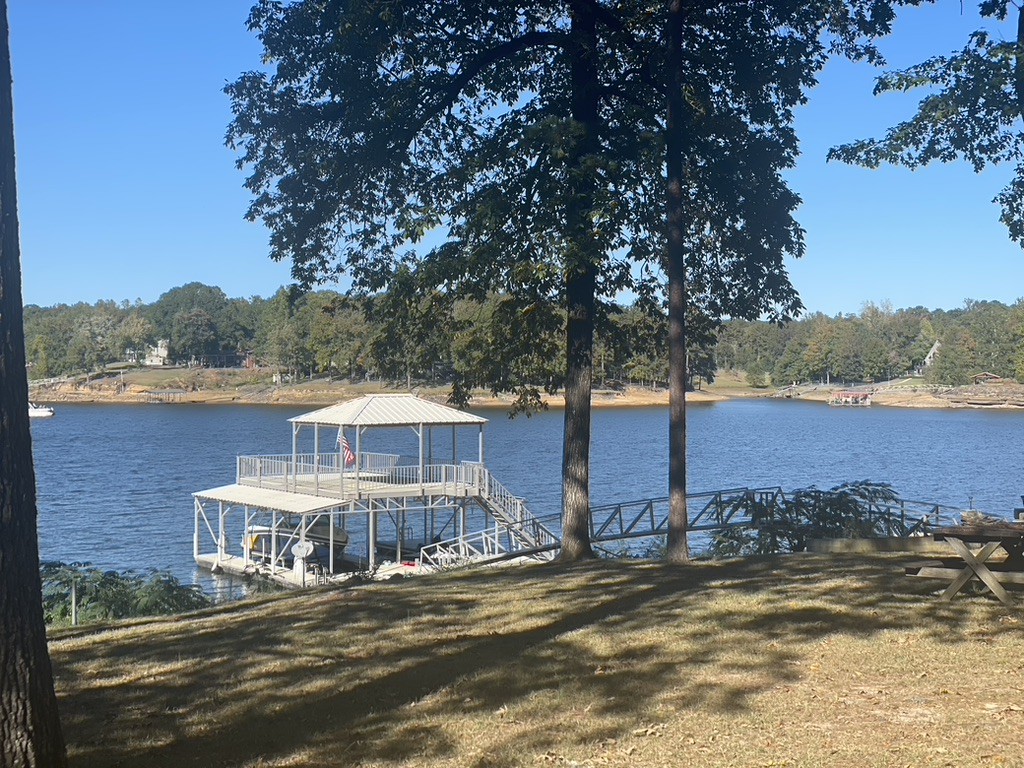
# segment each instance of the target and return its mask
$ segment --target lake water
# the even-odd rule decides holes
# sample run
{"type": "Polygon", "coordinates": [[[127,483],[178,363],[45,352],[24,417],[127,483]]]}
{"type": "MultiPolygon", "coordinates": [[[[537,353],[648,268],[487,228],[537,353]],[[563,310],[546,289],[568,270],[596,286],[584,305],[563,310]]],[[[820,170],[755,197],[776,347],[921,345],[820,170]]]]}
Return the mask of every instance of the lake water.
{"type": "MultiPolygon", "coordinates": [[[[63,405],[53,419],[32,420],[39,504],[41,557],[47,560],[86,561],[105,569],[166,569],[188,582],[198,577],[192,559],[193,511],[192,492],[234,482],[236,454],[290,454],[292,429],[286,419],[311,409],[305,407],[181,405],[63,405]]],[[[688,407],[689,490],[695,492],[744,486],[829,487],[851,480],[890,482],[903,498],[978,509],[1008,517],[1024,492],[1024,411],[833,408],[820,404],[777,400],[734,400],[688,407]]],[[[592,501],[596,505],[667,495],[667,412],[666,408],[596,409],[593,416],[592,501]]],[[[478,412],[491,420],[485,429],[486,463],[497,479],[517,495],[524,496],[534,514],[545,515],[559,510],[562,413],[556,410],[510,421],[501,410],[478,412]]],[[[396,430],[363,449],[409,453],[409,430],[396,430]]],[[[438,458],[451,453],[442,434],[431,449],[438,458]]]]}

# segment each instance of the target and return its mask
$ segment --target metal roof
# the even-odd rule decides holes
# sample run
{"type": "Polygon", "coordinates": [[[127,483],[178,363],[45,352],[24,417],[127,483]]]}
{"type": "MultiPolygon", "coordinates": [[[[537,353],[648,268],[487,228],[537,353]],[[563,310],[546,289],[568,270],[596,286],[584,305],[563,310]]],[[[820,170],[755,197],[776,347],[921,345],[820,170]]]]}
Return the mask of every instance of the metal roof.
{"type": "Polygon", "coordinates": [[[242,485],[233,484],[193,493],[194,497],[237,505],[242,505],[294,514],[312,514],[328,510],[341,505],[337,499],[329,499],[310,495],[242,485]]]}
{"type": "Polygon", "coordinates": [[[488,422],[482,417],[409,394],[376,394],[361,397],[292,418],[288,421],[300,424],[316,424],[340,427],[349,426],[479,425],[488,422]]]}

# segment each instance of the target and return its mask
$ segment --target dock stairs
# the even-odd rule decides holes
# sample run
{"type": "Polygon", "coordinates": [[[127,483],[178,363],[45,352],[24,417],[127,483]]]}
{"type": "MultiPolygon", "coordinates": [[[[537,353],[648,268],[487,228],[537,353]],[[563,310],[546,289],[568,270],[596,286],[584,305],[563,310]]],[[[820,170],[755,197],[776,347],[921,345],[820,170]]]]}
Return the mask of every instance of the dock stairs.
{"type": "Polygon", "coordinates": [[[494,525],[483,530],[473,531],[428,545],[421,550],[420,565],[430,569],[440,570],[522,557],[549,560],[560,545],[560,538],[545,524],[552,522],[534,515],[528,508],[524,500],[514,495],[492,476],[485,467],[479,465],[474,468],[477,475],[475,484],[477,491],[474,500],[494,521],[494,525]]]}

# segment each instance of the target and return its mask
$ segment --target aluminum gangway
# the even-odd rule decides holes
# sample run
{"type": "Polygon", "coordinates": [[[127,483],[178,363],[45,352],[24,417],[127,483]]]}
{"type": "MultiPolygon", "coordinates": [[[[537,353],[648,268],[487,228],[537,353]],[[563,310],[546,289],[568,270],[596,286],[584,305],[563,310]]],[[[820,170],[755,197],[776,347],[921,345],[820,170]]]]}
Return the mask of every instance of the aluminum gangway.
{"type": "MultiPolygon", "coordinates": [[[[687,494],[688,533],[712,533],[730,528],[751,527],[781,508],[793,495],[777,487],[741,488],[687,494]]],[[[669,497],[649,499],[595,507],[591,511],[591,541],[603,542],[667,534],[669,497]]],[[[866,522],[877,523],[877,528],[888,536],[901,537],[926,534],[932,527],[951,523],[962,513],[961,509],[935,503],[900,499],[887,501],[863,502],[866,522]]],[[[802,494],[825,496],[831,492],[806,490],[802,494]]]]}
{"type": "MultiPolygon", "coordinates": [[[[517,558],[551,559],[561,544],[556,536],[549,542],[535,536],[528,545],[521,531],[523,524],[505,525],[496,522],[493,528],[438,542],[423,550],[420,563],[426,569],[443,569],[475,564],[489,564],[517,558]]],[[[709,536],[728,529],[752,527],[782,508],[792,496],[777,486],[750,489],[745,487],[687,494],[688,525],[687,533],[709,536]]],[[[602,543],[664,536],[668,532],[669,497],[658,497],[590,508],[591,543],[602,543]]],[[[888,536],[901,537],[924,535],[933,527],[952,523],[963,513],[961,509],[929,502],[895,499],[863,503],[865,520],[874,524],[876,529],[888,536]]],[[[549,531],[557,526],[558,515],[532,519],[549,531]]],[[[802,491],[805,496],[826,495],[829,491],[802,491]]]]}

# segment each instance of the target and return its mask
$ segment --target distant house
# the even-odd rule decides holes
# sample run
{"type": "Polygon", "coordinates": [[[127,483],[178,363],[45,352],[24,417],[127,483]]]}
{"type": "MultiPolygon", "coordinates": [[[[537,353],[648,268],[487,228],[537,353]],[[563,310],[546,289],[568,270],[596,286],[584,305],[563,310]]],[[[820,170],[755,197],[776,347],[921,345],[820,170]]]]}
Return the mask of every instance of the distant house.
{"type": "Polygon", "coordinates": [[[148,348],[144,361],[144,365],[152,367],[158,367],[167,365],[169,358],[169,340],[163,339],[157,341],[156,345],[148,348]]]}
{"type": "Polygon", "coordinates": [[[984,384],[999,383],[1003,381],[1003,378],[990,372],[982,372],[972,376],[973,384],[984,384]]]}
{"type": "Polygon", "coordinates": [[[941,342],[935,341],[928,353],[926,355],[921,365],[914,370],[914,374],[918,376],[922,376],[927,368],[933,364],[936,356],[941,346],[941,342]]]}

